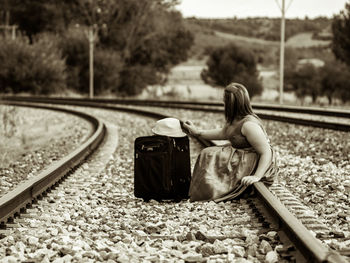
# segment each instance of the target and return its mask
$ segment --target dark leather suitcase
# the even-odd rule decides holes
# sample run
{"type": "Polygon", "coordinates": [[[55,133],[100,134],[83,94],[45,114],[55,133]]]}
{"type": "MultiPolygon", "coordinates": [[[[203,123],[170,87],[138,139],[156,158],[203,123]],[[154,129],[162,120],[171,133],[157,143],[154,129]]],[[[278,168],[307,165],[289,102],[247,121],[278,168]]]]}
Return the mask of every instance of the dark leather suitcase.
{"type": "Polygon", "coordinates": [[[188,198],[188,194],[191,177],[190,154],[189,140],[187,136],[183,137],[172,137],[157,135],[140,137],[135,139],[134,148],[134,195],[147,201],[151,199],[160,200],[170,199],[177,201],[188,198]]]}

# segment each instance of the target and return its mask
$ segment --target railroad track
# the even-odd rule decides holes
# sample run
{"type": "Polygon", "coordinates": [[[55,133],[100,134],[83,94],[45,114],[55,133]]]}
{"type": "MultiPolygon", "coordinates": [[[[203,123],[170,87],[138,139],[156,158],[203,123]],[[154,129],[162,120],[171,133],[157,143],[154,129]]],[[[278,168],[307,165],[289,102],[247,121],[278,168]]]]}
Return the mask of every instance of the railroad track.
{"type": "Polygon", "coordinates": [[[104,124],[92,116],[81,112],[58,107],[29,103],[13,102],[10,105],[31,107],[54,110],[76,115],[89,121],[93,126],[93,133],[90,135],[88,140],[77,149],[61,160],[52,165],[37,176],[25,182],[9,193],[0,198],[0,223],[3,228],[6,222],[15,215],[20,213],[26,206],[31,204],[36,198],[44,193],[63,178],[67,174],[76,167],[96,149],[104,137],[105,132],[105,128],[104,124]]]}
{"type": "MultiPolygon", "coordinates": [[[[257,205],[250,202],[250,205],[256,212],[258,209],[260,214],[266,214],[265,218],[275,219],[270,223],[276,225],[277,229],[283,231],[301,253],[303,258],[308,262],[347,262],[337,252],[332,251],[317,240],[307,229],[286,207],[276,196],[276,195],[287,204],[297,207],[300,205],[293,202],[292,197],[285,193],[281,187],[275,186],[272,190],[274,194],[261,183],[256,183],[254,186],[261,203],[257,205]]],[[[62,166],[48,169],[50,174],[56,174],[50,177],[41,175],[39,181],[26,186],[22,193],[20,190],[16,189],[11,193],[11,201],[8,195],[0,199],[1,220],[4,226],[14,218],[26,206],[34,199],[46,192],[48,188],[56,183],[59,179],[58,172],[62,177],[70,170],[78,164],[75,160],[73,165],[68,167],[67,164],[71,161],[67,160],[62,166]],[[43,190],[36,190],[40,186],[44,185],[43,190]],[[47,183],[43,183],[43,178],[46,178],[47,183]],[[25,195],[25,201],[17,201],[23,199],[25,195]],[[51,177],[56,179],[51,181],[51,177]],[[7,206],[6,210],[2,208],[7,206]]],[[[141,110],[135,107],[117,106],[110,102],[102,101],[93,101],[85,102],[82,100],[64,100],[62,99],[48,100],[41,99],[34,100],[41,103],[65,104],[104,108],[111,110],[121,110],[150,116],[159,119],[167,116],[148,110],[141,110]]],[[[96,148],[101,141],[104,133],[100,131],[100,136],[95,135],[92,137],[99,137],[98,141],[89,142],[95,146],[88,149],[79,162],[84,159],[90,154],[93,148],[96,148]]],[[[4,103],[9,103],[13,105],[23,105],[23,102],[16,102],[14,98],[4,103]]],[[[303,219],[315,222],[315,220],[307,215],[303,219]]],[[[323,233],[322,225],[315,228],[321,229],[319,233],[323,233]]],[[[212,142],[201,141],[206,145],[212,144],[212,142]]],[[[82,114],[83,118],[92,119],[85,114],[82,114]]],[[[50,107],[41,104],[40,107],[50,107]]],[[[96,128],[96,130],[103,130],[103,128],[96,128]]],[[[92,121],[96,124],[98,120],[92,121]]],[[[96,126],[101,127],[100,123],[96,126]]],[[[28,98],[24,100],[30,101],[28,98]]]]}
{"type": "MultiPolygon", "coordinates": [[[[257,103],[252,105],[256,113],[263,119],[285,122],[309,126],[345,131],[350,131],[350,110],[342,110],[311,107],[305,107],[265,104],[257,103]],[[312,116],[317,116],[317,118],[312,118],[312,116]]],[[[89,102],[93,104],[114,105],[129,105],[154,107],[177,108],[202,111],[215,112],[223,112],[223,103],[213,102],[200,102],[178,101],[147,100],[127,99],[104,99],[98,98],[94,99],[84,98],[66,98],[54,97],[50,98],[44,97],[21,97],[21,101],[33,101],[46,103],[50,101],[57,104],[73,104],[77,105],[89,102]]],[[[18,97],[8,96],[3,96],[3,99],[10,100],[15,100],[19,99],[18,97]]]]}

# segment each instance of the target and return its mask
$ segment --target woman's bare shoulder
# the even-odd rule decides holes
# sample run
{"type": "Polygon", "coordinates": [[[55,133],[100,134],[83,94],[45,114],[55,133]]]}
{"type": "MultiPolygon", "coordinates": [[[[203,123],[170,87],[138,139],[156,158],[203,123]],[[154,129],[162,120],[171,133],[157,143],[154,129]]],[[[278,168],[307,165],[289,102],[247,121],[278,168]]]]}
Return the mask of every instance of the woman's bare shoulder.
{"type": "Polygon", "coordinates": [[[254,120],[247,120],[242,124],[241,133],[244,135],[248,134],[246,133],[258,132],[263,131],[261,124],[258,121],[254,120]]]}

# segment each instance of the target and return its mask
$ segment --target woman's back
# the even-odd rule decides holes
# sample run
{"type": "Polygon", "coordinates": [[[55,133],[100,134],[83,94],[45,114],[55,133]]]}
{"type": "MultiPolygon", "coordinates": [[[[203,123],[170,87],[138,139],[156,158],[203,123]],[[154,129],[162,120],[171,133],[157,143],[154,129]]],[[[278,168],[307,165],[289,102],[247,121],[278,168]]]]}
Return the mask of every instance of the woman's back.
{"type": "Polygon", "coordinates": [[[239,149],[248,148],[252,147],[245,136],[242,134],[241,130],[244,123],[248,121],[251,121],[256,123],[261,127],[265,134],[266,134],[262,124],[260,120],[259,119],[252,115],[247,115],[242,119],[233,124],[229,125],[226,126],[225,130],[225,134],[228,139],[231,143],[233,147],[239,149]]]}

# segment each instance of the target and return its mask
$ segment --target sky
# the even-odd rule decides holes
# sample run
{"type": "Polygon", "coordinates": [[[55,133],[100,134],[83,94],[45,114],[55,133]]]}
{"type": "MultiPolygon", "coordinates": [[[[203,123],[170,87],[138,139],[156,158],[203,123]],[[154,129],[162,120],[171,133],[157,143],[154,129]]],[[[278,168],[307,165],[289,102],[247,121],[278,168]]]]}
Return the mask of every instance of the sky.
{"type": "MultiPolygon", "coordinates": [[[[184,17],[213,18],[232,18],[236,16],[237,18],[254,17],[281,17],[281,11],[280,7],[282,4],[282,0],[179,0],[182,2],[175,8],[182,13],[184,17]]],[[[287,18],[305,18],[306,15],[310,19],[320,16],[325,16],[330,18],[335,14],[339,14],[339,12],[345,8],[345,3],[350,1],[348,0],[285,0],[285,5],[286,9],[285,16],[287,18]]]]}

